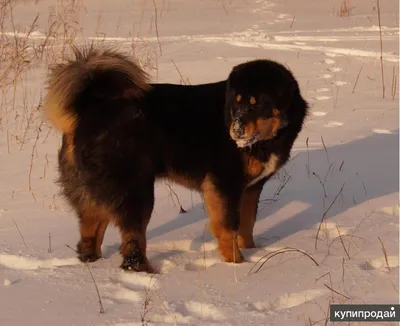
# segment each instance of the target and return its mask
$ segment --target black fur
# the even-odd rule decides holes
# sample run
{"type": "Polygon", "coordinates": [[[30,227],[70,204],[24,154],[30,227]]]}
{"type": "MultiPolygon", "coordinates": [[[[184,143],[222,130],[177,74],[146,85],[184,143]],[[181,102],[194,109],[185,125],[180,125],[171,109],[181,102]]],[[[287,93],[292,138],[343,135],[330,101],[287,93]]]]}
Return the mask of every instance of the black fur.
{"type": "MultiPolygon", "coordinates": [[[[121,268],[150,271],[145,254],[145,231],[154,206],[154,183],[156,179],[166,177],[204,193],[206,187],[212,187],[211,194],[218,197],[217,208],[215,203],[209,205],[216,222],[211,228],[218,241],[224,261],[232,261],[230,254],[224,251],[225,234],[233,233],[233,240],[240,226],[239,208],[242,194],[253,177],[247,171],[247,158],[254,158],[262,163],[268,161],[272,153],[279,157],[277,169],[288,161],[293,143],[301,129],[307,110],[307,104],[301,96],[297,83],[291,73],[281,65],[267,60],[258,60],[235,67],[227,80],[208,84],[189,86],[166,84],[151,84],[148,90],[139,91],[126,72],[117,71],[110,65],[87,69],[88,76],[79,90],[69,100],[70,106],[63,109],[77,119],[72,133],[64,131],[63,144],[59,152],[60,182],[65,196],[76,211],[86,229],[91,227],[92,220],[109,219],[120,228],[122,236],[121,252],[124,258],[121,268]],[[280,109],[285,123],[273,139],[260,141],[248,147],[238,148],[228,131],[238,109],[234,99],[238,91],[245,96],[257,96],[257,107],[245,106],[240,108],[247,120],[260,117],[269,118],[273,107],[280,109]],[[134,249],[127,248],[132,241],[137,244],[134,249]],[[68,150],[73,152],[67,157],[68,150]]],[[[79,53],[74,63],[83,66],[95,56],[117,56],[111,52],[99,53],[93,50],[85,54],[79,53]]],[[[95,250],[94,245],[80,250],[81,254],[92,257],[95,250]]],[[[260,187],[275,171],[251,187],[260,187]]],[[[99,236],[96,232],[88,237],[94,241],[99,236]]],[[[62,68],[68,70],[72,63],[68,63],[62,68]]],[[[126,57],[117,57],[118,60],[129,61],[126,57]]],[[[240,262],[243,258],[237,257],[233,261],[240,262]]],[[[82,234],[81,244],[86,237],[82,234]]]]}

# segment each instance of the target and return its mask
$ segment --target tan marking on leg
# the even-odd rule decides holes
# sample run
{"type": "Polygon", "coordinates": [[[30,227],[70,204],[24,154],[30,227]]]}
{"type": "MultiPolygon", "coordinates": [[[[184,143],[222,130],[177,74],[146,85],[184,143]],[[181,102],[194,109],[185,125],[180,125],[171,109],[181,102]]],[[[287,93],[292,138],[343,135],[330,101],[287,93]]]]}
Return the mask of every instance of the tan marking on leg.
{"type": "Polygon", "coordinates": [[[242,97],[239,93],[236,97],[236,101],[239,102],[241,101],[242,97]]]}
{"type": "Polygon", "coordinates": [[[236,232],[228,229],[224,226],[227,211],[226,204],[221,195],[214,185],[211,178],[207,175],[202,185],[202,191],[203,197],[210,222],[210,231],[215,237],[218,243],[218,247],[222,257],[225,262],[234,262],[239,263],[243,262],[243,257],[238,247],[237,243],[236,232]]]}
{"type": "Polygon", "coordinates": [[[83,255],[96,255],[98,259],[102,256],[101,251],[101,247],[109,221],[114,219],[113,215],[107,207],[103,205],[99,205],[94,201],[89,199],[88,195],[86,193],[85,199],[78,209],[80,218],[79,221],[79,226],[81,238],[78,244],[78,252],[83,255]]]}
{"type": "Polygon", "coordinates": [[[121,241],[122,239],[120,251],[121,253],[124,257],[128,256],[133,253],[132,252],[133,248],[132,249],[129,243],[133,240],[137,241],[139,248],[140,252],[145,256],[146,250],[147,245],[146,238],[141,232],[137,232],[133,233],[132,231],[127,232],[121,231],[120,230],[121,236],[121,241]]]}
{"type": "Polygon", "coordinates": [[[258,203],[260,194],[262,190],[262,187],[257,187],[251,188],[245,190],[242,197],[241,203],[240,220],[240,224],[238,238],[238,244],[239,248],[254,248],[255,246],[253,238],[253,231],[256,220],[257,210],[258,203]]]}
{"type": "Polygon", "coordinates": [[[101,248],[104,238],[105,233],[109,223],[109,220],[104,219],[99,222],[96,233],[96,247],[95,245],[96,250],[96,254],[100,257],[102,256],[102,253],[101,248]]]}
{"type": "Polygon", "coordinates": [[[251,96],[249,101],[251,105],[252,105],[256,104],[256,100],[255,97],[251,96]]]}

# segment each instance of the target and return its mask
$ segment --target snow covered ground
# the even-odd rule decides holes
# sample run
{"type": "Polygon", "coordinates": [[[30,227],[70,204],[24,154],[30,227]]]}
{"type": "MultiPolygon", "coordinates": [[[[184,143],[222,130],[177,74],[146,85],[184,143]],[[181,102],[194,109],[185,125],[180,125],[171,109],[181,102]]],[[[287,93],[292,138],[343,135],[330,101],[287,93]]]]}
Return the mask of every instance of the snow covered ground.
{"type": "Polygon", "coordinates": [[[376,0],[349,0],[349,11],[341,10],[342,0],[219,0],[72,1],[7,1],[1,6],[0,67],[1,104],[0,111],[0,326],[32,325],[269,325],[326,325],[329,303],[399,303],[399,120],[398,73],[399,53],[398,4],[396,0],[380,1],[385,99],[382,90],[378,13],[376,0]],[[60,58],[69,43],[80,44],[89,41],[106,44],[135,54],[155,81],[195,84],[225,79],[233,65],[255,58],[270,58],[286,64],[298,79],[302,93],[311,106],[311,113],[294,147],[291,161],[264,188],[255,230],[258,249],[243,251],[248,262],[240,265],[220,263],[213,238],[205,230],[207,219],[199,196],[178,186],[158,183],[156,193],[156,206],[148,231],[150,262],[162,271],[156,275],[123,273],[118,267],[121,259],[118,252],[119,236],[115,228],[108,229],[103,247],[104,258],[88,267],[78,262],[68,245],[74,248],[79,236],[76,218],[59,196],[56,183],[56,157],[61,138],[44,123],[37,108],[43,90],[46,65],[60,58]],[[262,257],[287,246],[308,253],[319,265],[298,251],[274,255],[257,271],[263,260],[254,266],[262,257]],[[101,314],[92,274],[95,279],[105,311],[101,314]],[[180,203],[188,213],[179,214],[180,203]],[[321,219],[325,214],[325,219],[316,238],[321,219]]]}

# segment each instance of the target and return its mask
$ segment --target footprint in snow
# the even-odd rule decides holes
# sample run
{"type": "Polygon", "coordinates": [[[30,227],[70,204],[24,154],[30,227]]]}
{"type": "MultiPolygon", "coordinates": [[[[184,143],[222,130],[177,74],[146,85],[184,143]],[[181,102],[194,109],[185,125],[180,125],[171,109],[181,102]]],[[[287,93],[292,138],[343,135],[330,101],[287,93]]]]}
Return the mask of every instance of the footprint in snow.
{"type": "Polygon", "coordinates": [[[19,270],[26,270],[47,269],[51,269],[64,266],[76,265],[83,264],[76,258],[68,258],[60,259],[56,258],[50,259],[40,259],[31,257],[27,257],[16,255],[0,254],[0,265],[9,268],[19,270]]]}
{"type": "Polygon", "coordinates": [[[331,128],[340,127],[344,125],[344,123],[336,121],[331,121],[326,124],[323,125],[326,127],[331,128]]]}
{"type": "Polygon", "coordinates": [[[327,100],[331,98],[330,96],[320,95],[312,97],[314,99],[319,101],[323,100],[327,100]]]}
{"type": "Polygon", "coordinates": [[[311,112],[312,115],[316,117],[322,117],[328,114],[327,112],[317,111],[313,112],[311,112]]]}
{"type": "Polygon", "coordinates": [[[337,86],[342,86],[348,84],[347,82],[343,81],[335,81],[331,83],[337,86]]]}
{"type": "Polygon", "coordinates": [[[155,275],[151,275],[143,273],[133,273],[122,271],[120,271],[119,275],[115,278],[111,279],[112,283],[107,287],[112,287],[111,293],[104,296],[108,299],[115,302],[142,302],[145,298],[146,294],[146,290],[154,290],[159,289],[159,282],[155,275]]]}
{"type": "Polygon", "coordinates": [[[329,88],[319,88],[314,91],[316,92],[328,92],[329,90],[329,88]]]}
{"type": "Polygon", "coordinates": [[[335,53],[331,53],[327,52],[329,53],[325,53],[325,56],[330,57],[336,57],[339,55],[335,53]]]}
{"type": "Polygon", "coordinates": [[[264,313],[284,309],[295,307],[320,297],[329,293],[327,289],[321,288],[323,289],[312,289],[298,292],[290,293],[285,294],[274,299],[262,301],[258,301],[253,303],[248,303],[247,305],[251,310],[264,313]]]}
{"type": "Polygon", "coordinates": [[[320,76],[320,78],[327,79],[328,79],[332,78],[332,75],[330,74],[322,74],[324,75],[320,76]]]}
{"type": "MultiPolygon", "coordinates": [[[[323,224],[321,224],[321,228],[320,233],[325,235],[327,238],[331,239],[335,239],[341,236],[346,236],[349,232],[349,228],[347,227],[338,227],[336,223],[332,222],[327,222],[323,224]]],[[[319,224],[315,227],[318,229],[320,227],[319,224]]]]}
{"type": "Polygon", "coordinates": [[[327,71],[334,72],[338,72],[342,70],[341,68],[337,67],[332,67],[327,69],[329,70],[327,71]]]}
{"type": "Polygon", "coordinates": [[[335,61],[331,59],[325,59],[322,61],[326,64],[330,65],[335,64],[335,61]]]}
{"type": "Polygon", "coordinates": [[[384,129],[373,128],[372,131],[373,132],[379,134],[392,134],[392,132],[390,130],[384,129]]]}
{"type": "Polygon", "coordinates": [[[382,254],[382,257],[371,259],[367,261],[360,265],[361,270],[377,270],[382,272],[387,271],[387,266],[388,264],[390,268],[395,268],[399,266],[399,257],[397,256],[387,256],[387,261],[386,263],[386,259],[382,254]]]}

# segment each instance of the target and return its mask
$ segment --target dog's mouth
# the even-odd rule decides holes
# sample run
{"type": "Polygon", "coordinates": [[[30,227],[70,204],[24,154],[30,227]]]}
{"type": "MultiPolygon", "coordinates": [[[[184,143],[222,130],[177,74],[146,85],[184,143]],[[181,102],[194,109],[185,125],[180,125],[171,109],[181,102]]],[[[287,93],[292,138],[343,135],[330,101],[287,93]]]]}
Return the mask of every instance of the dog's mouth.
{"type": "Polygon", "coordinates": [[[256,132],[252,137],[248,138],[236,138],[236,140],[233,136],[232,139],[234,139],[238,147],[241,148],[249,147],[258,142],[260,139],[259,140],[260,133],[256,132]]]}
{"type": "Polygon", "coordinates": [[[256,143],[260,141],[264,141],[269,140],[275,137],[280,129],[284,127],[287,124],[278,117],[273,117],[271,118],[259,118],[254,121],[243,123],[239,119],[235,119],[231,124],[230,129],[230,136],[236,143],[239,148],[249,147],[256,143]]]}

